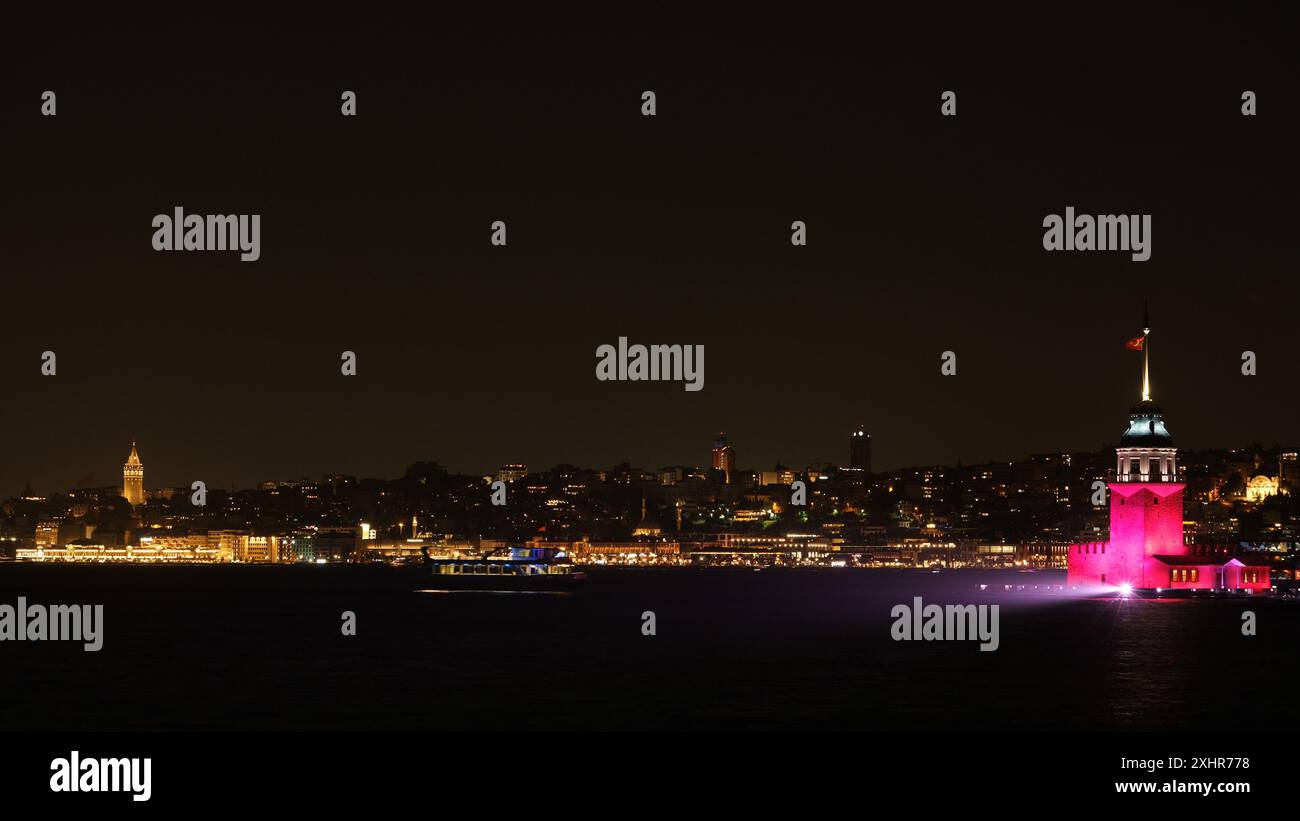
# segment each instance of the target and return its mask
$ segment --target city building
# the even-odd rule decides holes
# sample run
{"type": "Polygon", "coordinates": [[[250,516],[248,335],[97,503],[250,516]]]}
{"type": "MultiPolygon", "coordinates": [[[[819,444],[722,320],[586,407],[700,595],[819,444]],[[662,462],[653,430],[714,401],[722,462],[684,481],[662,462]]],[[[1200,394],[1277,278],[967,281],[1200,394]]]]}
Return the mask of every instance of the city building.
{"type": "Polygon", "coordinates": [[[1293,449],[1286,449],[1280,452],[1278,460],[1278,471],[1279,491],[1285,493],[1291,493],[1296,487],[1300,486],[1300,452],[1293,449]]]}
{"type": "Polygon", "coordinates": [[[135,442],[133,442],[127,462],[123,465],[123,490],[122,495],[133,507],[143,504],[144,500],[143,477],[145,471],[138,455],[135,442]]]}
{"type": "Polygon", "coordinates": [[[1272,496],[1278,495],[1279,489],[1279,478],[1260,470],[1245,483],[1245,499],[1249,502],[1261,502],[1272,496]]]}
{"type": "Polygon", "coordinates": [[[763,485],[774,485],[778,484],[787,486],[794,482],[798,475],[794,470],[778,464],[772,471],[762,471],[759,473],[758,484],[763,485]]]}
{"type": "Polygon", "coordinates": [[[530,542],[530,546],[546,546],[563,548],[575,561],[598,563],[631,564],[665,563],[675,564],[680,562],[682,550],[680,542],[668,539],[643,539],[628,541],[597,542],[583,538],[572,542],[561,542],[534,540],[530,542]]]}
{"type": "Polygon", "coordinates": [[[1225,546],[1185,545],[1183,532],[1184,488],[1178,469],[1173,437],[1166,427],[1162,411],[1151,399],[1149,363],[1149,326],[1143,326],[1143,370],[1141,402],[1131,410],[1128,428],[1121,437],[1114,480],[1108,483],[1110,491],[1110,541],[1074,544],[1069,547],[1067,583],[1072,587],[1098,587],[1125,592],[1137,589],[1179,589],[1264,590],[1270,587],[1270,567],[1256,559],[1244,558],[1225,546]]]}
{"type": "Polygon", "coordinates": [[[528,469],[526,464],[517,464],[504,464],[499,467],[496,476],[497,480],[509,483],[523,478],[528,475],[528,469]]]}
{"type": "Polygon", "coordinates": [[[680,466],[662,467],[659,472],[659,483],[664,486],[671,486],[683,481],[686,477],[687,473],[687,468],[680,466]]]}
{"type": "Polygon", "coordinates": [[[725,434],[720,433],[714,443],[711,455],[711,466],[713,470],[721,472],[722,481],[729,484],[732,482],[732,475],[735,470],[735,451],[728,443],[725,434]]]}
{"type": "Polygon", "coordinates": [[[872,469],[871,444],[871,436],[860,426],[859,429],[851,434],[850,441],[850,455],[849,466],[851,470],[860,471],[865,474],[870,475],[872,469]]]}

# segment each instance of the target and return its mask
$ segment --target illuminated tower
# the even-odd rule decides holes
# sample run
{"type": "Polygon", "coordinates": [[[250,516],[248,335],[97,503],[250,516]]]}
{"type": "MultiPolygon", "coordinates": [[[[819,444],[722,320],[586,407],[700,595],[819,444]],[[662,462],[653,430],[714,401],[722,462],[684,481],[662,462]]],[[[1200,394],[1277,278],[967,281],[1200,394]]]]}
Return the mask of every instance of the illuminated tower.
{"type": "Polygon", "coordinates": [[[726,435],[720,433],[714,443],[711,464],[713,469],[722,472],[724,482],[729,484],[735,467],[735,451],[727,442],[726,435]]]}
{"type": "Polygon", "coordinates": [[[134,441],[127,461],[123,467],[123,496],[131,505],[136,506],[142,504],[144,500],[143,479],[144,469],[137,452],[134,441]]]}
{"type": "Polygon", "coordinates": [[[1188,552],[1183,539],[1183,483],[1179,481],[1173,437],[1166,427],[1162,411],[1152,400],[1149,361],[1149,323],[1144,316],[1143,336],[1130,342],[1130,347],[1141,347],[1143,354],[1141,401],[1130,409],[1128,425],[1120,439],[1114,480],[1108,483],[1110,491],[1110,538],[1108,542],[1072,546],[1069,558],[1070,584],[1095,584],[1136,588],[1160,586],[1169,582],[1156,577],[1157,572],[1168,576],[1167,567],[1147,561],[1154,556],[1181,556],[1188,552]]]}
{"type": "Polygon", "coordinates": [[[1144,310],[1142,390],[1142,400],[1130,411],[1128,428],[1121,437],[1118,449],[1115,481],[1111,482],[1109,562],[1106,582],[1143,587],[1149,586],[1144,571],[1147,557],[1157,555],[1181,555],[1187,552],[1183,539],[1183,483],[1178,481],[1174,440],[1165,425],[1162,410],[1152,401],[1149,362],[1149,323],[1144,310]]]}
{"type": "Polygon", "coordinates": [[[1071,586],[1116,591],[1122,596],[1142,589],[1166,596],[1184,590],[1259,591],[1269,589],[1271,572],[1267,560],[1225,545],[1187,545],[1183,533],[1184,486],[1178,473],[1173,438],[1166,427],[1161,409],[1152,401],[1149,349],[1150,324],[1144,320],[1143,335],[1128,342],[1128,347],[1143,352],[1141,401],[1130,411],[1128,427],[1120,438],[1114,481],[1110,481],[1110,541],[1070,545],[1067,580],[1071,586]]]}

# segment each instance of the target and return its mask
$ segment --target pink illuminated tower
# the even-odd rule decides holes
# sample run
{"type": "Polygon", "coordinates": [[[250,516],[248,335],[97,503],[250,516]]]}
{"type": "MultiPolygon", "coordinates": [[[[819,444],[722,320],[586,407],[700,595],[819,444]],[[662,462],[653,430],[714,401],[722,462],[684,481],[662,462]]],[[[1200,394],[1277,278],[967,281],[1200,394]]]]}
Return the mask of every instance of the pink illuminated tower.
{"type": "Polygon", "coordinates": [[[1183,494],[1185,486],[1177,469],[1176,450],[1161,409],[1151,400],[1149,344],[1150,327],[1144,316],[1143,335],[1129,343],[1143,352],[1141,401],[1130,411],[1128,427],[1120,438],[1114,480],[1108,483],[1110,494],[1110,526],[1109,541],[1071,545],[1068,560],[1068,584],[1072,587],[1127,591],[1142,589],[1196,589],[1263,590],[1269,588],[1269,567],[1255,559],[1242,559],[1231,546],[1186,545],[1183,534],[1183,494]]]}

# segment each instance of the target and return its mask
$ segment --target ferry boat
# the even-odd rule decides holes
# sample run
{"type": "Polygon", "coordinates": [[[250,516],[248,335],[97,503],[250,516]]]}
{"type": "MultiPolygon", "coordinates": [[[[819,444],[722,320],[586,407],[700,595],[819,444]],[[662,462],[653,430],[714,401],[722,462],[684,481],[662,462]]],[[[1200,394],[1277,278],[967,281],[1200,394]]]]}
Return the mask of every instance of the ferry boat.
{"type": "Polygon", "coordinates": [[[575,570],[564,552],[555,548],[535,547],[514,547],[493,551],[478,557],[438,558],[425,557],[425,566],[428,571],[422,583],[431,590],[458,590],[540,592],[557,592],[577,589],[585,580],[587,574],[575,570]]]}

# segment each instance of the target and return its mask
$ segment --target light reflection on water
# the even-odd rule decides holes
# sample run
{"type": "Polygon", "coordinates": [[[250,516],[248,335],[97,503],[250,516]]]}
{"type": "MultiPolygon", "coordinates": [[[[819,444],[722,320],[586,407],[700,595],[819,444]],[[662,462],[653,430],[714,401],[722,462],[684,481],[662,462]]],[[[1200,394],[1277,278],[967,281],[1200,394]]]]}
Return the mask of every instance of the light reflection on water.
{"type": "Polygon", "coordinates": [[[591,569],[585,589],[553,595],[422,595],[427,579],[399,585],[383,570],[314,567],[251,573],[242,568],[165,568],[126,572],[96,567],[44,568],[0,567],[0,601],[99,602],[105,604],[105,650],[91,655],[55,642],[6,642],[0,673],[0,725],[10,729],[602,729],[817,728],[887,730],[942,729],[1252,729],[1295,724],[1300,708],[1289,693],[1300,672],[1293,636],[1300,635],[1300,605],[1278,600],[1164,600],[1093,598],[1031,589],[1063,582],[1062,574],[832,570],[591,569]],[[998,603],[1000,642],[996,652],[981,652],[975,642],[893,641],[891,607],[918,597],[931,604],[998,603]],[[1241,636],[1241,612],[1258,613],[1259,636],[1241,636]],[[356,613],[357,637],[340,636],[339,613],[356,613]],[[642,635],[642,612],[656,612],[656,636],[642,635]]]}

